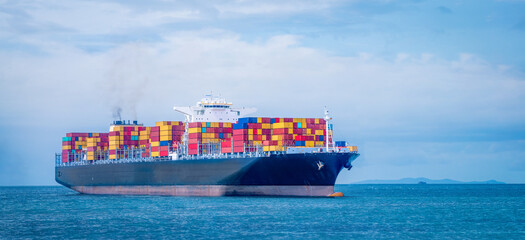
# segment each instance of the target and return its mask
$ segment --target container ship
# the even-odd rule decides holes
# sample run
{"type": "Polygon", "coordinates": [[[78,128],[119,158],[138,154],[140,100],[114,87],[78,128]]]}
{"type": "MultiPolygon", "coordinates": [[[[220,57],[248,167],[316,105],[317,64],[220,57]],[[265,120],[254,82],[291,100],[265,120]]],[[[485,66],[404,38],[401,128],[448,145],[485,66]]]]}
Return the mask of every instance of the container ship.
{"type": "Polygon", "coordinates": [[[184,115],[185,121],[166,121],[156,122],[155,126],[144,126],[136,121],[114,121],[107,133],[67,133],[62,140],[62,152],[55,154],[55,178],[57,182],[80,193],[89,194],[161,195],[180,196],[337,196],[341,193],[334,193],[334,185],[338,175],[344,168],[351,170],[353,161],[359,156],[356,146],[350,146],[344,141],[333,141],[333,129],[330,116],[325,108],[325,118],[295,118],[245,117],[257,110],[253,108],[234,108],[231,102],[227,102],[222,98],[207,95],[193,107],[174,107],[174,110],[184,115]]]}

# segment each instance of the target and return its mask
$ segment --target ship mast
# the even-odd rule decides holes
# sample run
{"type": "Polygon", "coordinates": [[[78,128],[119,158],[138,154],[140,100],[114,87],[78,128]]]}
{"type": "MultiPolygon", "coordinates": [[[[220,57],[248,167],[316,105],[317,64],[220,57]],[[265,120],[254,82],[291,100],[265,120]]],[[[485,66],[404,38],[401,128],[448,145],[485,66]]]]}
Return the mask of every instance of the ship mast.
{"type": "Polygon", "coordinates": [[[333,138],[333,134],[332,125],[328,122],[332,120],[333,119],[329,116],[329,112],[326,107],[324,109],[325,111],[326,137],[325,141],[326,145],[326,151],[329,152],[334,148],[333,138]]]}

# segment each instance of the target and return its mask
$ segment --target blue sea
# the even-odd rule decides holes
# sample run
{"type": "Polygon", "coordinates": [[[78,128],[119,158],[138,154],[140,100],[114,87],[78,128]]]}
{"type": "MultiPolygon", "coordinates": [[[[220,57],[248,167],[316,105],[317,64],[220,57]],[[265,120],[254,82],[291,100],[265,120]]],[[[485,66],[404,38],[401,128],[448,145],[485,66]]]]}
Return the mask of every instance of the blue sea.
{"type": "Polygon", "coordinates": [[[148,196],[104,196],[82,195],[62,187],[0,187],[0,239],[40,239],[44,238],[59,239],[145,239],[209,238],[232,239],[246,238],[297,239],[525,239],[525,185],[337,185],[336,190],[344,193],[346,197],[336,198],[233,197],[170,197],[148,196]]]}

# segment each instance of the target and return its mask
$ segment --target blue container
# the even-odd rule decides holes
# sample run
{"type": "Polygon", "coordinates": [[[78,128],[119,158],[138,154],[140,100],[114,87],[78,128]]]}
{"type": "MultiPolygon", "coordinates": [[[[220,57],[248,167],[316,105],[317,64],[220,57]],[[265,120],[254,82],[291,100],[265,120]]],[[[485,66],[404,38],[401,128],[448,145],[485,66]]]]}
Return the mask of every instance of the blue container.
{"type": "Polygon", "coordinates": [[[123,149],[127,149],[128,148],[127,145],[123,145],[123,149]]]}
{"type": "Polygon", "coordinates": [[[91,137],[92,137],[92,133],[89,133],[88,136],[91,137]]]}
{"type": "Polygon", "coordinates": [[[328,130],[333,130],[333,125],[331,124],[328,125],[328,130]]]}
{"type": "Polygon", "coordinates": [[[82,149],[82,145],[79,145],[79,149],[82,149]]]}
{"type": "Polygon", "coordinates": [[[320,135],[319,137],[319,141],[324,141],[324,135],[320,135]]]}
{"type": "Polygon", "coordinates": [[[78,141],[79,140],[78,137],[75,137],[75,141],[78,141]]]}
{"type": "Polygon", "coordinates": [[[211,122],[207,122],[206,125],[206,127],[211,127],[211,122]]]}
{"type": "Polygon", "coordinates": [[[170,146],[171,141],[160,141],[159,146],[170,146]]]}
{"type": "Polygon", "coordinates": [[[346,147],[346,141],[335,141],[335,143],[334,143],[336,147],[346,147]]]}
{"type": "Polygon", "coordinates": [[[223,133],[219,133],[219,139],[223,139],[223,133]]]}
{"type": "Polygon", "coordinates": [[[244,118],[240,118],[238,119],[238,123],[244,123],[242,124],[249,123],[257,123],[257,118],[255,117],[248,117],[244,118]]]}
{"type": "Polygon", "coordinates": [[[298,122],[297,125],[298,128],[302,128],[302,123],[300,122],[298,122]]]}
{"type": "Polygon", "coordinates": [[[295,146],[305,146],[305,141],[295,141],[295,146]]]}
{"type": "Polygon", "coordinates": [[[270,121],[271,124],[275,123],[275,118],[271,118],[270,121]]]}
{"type": "Polygon", "coordinates": [[[248,127],[247,123],[236,123],[238,124],[233,124],[232,128],[235,129],[247,129],[248,127]]]}
{"type": "Polygon", "coordinates": [[[206,133],[206,128],[204,126],[201,131],[202,133],[206,133]]]}

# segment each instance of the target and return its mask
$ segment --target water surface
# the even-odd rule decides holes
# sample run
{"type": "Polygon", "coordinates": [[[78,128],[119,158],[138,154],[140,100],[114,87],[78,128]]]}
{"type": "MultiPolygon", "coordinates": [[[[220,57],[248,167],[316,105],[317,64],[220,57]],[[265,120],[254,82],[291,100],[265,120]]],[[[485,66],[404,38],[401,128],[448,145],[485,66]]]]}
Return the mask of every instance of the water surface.
{"type": "Polygon", "coordinates": [[[231,197],[171,197],[149,196],[105,196],[83,195],[62,187],[0,187],[0,239],[27,238],[105,238],[109,239],[136,238],[239,238],[316,239],[320,238],[343,239],[412,239],[525,239],[525,185],[337,185],[335,190],[345,193],[346,197],[336,198],[231,197]]]}

